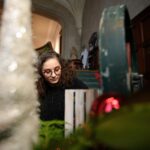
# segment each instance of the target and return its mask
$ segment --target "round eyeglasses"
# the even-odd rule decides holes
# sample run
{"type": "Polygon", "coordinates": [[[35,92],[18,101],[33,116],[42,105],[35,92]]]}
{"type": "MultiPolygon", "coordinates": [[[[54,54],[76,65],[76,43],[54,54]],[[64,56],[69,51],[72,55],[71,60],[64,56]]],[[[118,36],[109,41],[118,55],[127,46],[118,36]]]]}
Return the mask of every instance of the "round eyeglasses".
{"type": "Polygon", "coordinates": [[[60,74],[61,68],[62,67],[58,66],[53,69],[45,69],[41,72],[43,72],[43,74],[47,75],[52,76],[53,71],[55,74],[56,75],[60,74]]]}

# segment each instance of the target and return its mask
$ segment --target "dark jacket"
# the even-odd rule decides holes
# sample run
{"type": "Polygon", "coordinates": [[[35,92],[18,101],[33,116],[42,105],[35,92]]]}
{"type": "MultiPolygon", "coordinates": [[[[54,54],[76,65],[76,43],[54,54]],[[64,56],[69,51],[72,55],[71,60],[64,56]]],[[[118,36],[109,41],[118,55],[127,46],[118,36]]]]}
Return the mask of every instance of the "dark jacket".
{"type": "Polygon", "coordinates": [[[47,85],[46,92],[45,96],[41,98],[40,103],[41,101],[40,110],[41,110],[40,117],[41,120],[46,120],[44,121],[53,120],[64,120],[64,97],[65,89],[88,89],[88,88],[83,82],[76,78],[74,78],[72,84],[69,86],[68,87],[64,86],[53,86],[47,85]]]}

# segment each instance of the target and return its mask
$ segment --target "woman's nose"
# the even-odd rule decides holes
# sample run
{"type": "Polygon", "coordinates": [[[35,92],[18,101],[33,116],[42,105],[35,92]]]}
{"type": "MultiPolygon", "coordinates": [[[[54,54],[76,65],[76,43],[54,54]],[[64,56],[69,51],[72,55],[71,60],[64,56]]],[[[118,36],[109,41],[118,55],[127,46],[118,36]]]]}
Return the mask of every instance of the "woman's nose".
{"type": "Polygon", "coordinates": [[[54,77],[57,75],[55,73],[53,69],[51,76],[54,77]]]}

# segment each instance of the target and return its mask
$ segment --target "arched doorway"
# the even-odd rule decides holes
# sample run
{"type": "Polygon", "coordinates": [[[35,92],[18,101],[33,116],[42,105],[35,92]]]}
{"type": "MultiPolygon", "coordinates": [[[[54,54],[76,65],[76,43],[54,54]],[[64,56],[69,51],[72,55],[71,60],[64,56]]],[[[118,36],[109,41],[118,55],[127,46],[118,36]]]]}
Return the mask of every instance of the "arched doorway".
{"type": "Polygon", "coordinates": [[[49,42],[51,42],[53,48],[56,52],[60,53],[60,46],[61,48],[60,37],[62,35],[60,35],[62,28],[60,24],[56,21],[44,16],[34,13],[32,15],[32,23],[33,39],[33,45],[35,49],[36,49],[44,45],[49,42]]]}
{"type": "Polygon", "coordinates": [[[77,50],[78,54],[79,57],[80,51],[80,47],[81,39],[76,26],[75,20],[72,14],[64,7],[60,5],[54,1],[51,1],[51,2],[50,6],[49,4],[45,2],[45,4],[43,1],[42,5],[33,1],[33,6],[32,10],[34,14],[35,13],[46,17],[54,20],[58,22],[61,26],[62,27],[61,36],[60,38],[62,42],[61,43],[61,56],[66,59],[69,59],[71,54],[72,49],[74,46],[77,50]]]}

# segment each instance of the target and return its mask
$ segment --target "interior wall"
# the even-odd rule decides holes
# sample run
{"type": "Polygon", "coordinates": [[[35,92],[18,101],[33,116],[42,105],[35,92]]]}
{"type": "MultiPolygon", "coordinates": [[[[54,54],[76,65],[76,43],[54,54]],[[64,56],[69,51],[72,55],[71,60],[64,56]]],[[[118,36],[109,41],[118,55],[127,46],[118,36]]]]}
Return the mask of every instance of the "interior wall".
{"type": "Polygon", "coordinates": [[[88,46],[88,42],[93,32],[98,32],[100,19],[101,17],[102,11],[106,8],[111,6],[125,4],[127,6],[131,20],[134,17],[148,6],[150,5],[150,1],[148,0],[114,0],[86,0],[85,8],[84,9],[83,20],[83,24],[82,37],[81,44],[84,45],[88,46]]]}

